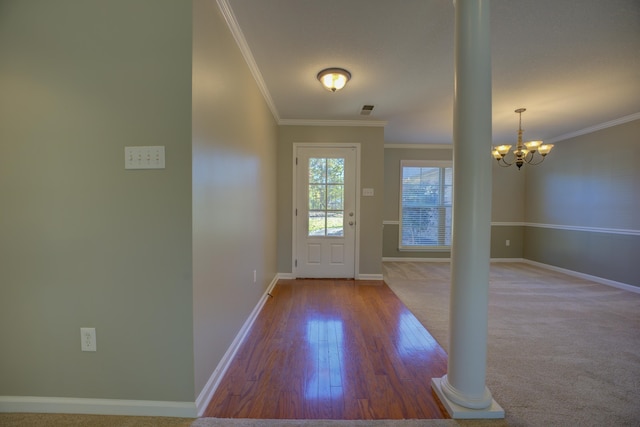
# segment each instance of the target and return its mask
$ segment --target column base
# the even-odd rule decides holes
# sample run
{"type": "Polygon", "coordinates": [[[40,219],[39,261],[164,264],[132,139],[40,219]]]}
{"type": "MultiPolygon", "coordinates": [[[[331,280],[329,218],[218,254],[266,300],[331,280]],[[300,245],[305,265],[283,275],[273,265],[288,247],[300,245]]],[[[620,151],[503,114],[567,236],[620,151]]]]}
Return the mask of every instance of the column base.
{"type": "Polygon", "coordinates": [[[505,418],[505,413],[502,407],[493,399],[489,407],[482,409],[472,409],[464,407],[452,401],[447,397],[442,389],[442,383],[446,377],[441,378],[433,378],[431,384],[434,391],[450,416],[454,419],[501,419],[505,418]]]}

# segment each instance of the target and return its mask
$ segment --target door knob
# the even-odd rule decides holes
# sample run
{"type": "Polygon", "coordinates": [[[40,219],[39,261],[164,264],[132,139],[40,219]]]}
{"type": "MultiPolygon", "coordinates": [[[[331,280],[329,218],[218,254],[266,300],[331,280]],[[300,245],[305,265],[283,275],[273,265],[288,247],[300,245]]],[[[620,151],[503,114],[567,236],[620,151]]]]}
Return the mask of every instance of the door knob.
{"type": "Polygon", "coordinates": [[[353,221],[349,221],[349,225],[351,226],[355,223],[353,221]]]}
{"type": "Polygon", "coordinates": [[[354,215],[353,211],[352,213],[351,211],[349,214],[350,217],[353,217],[354,215]]]}

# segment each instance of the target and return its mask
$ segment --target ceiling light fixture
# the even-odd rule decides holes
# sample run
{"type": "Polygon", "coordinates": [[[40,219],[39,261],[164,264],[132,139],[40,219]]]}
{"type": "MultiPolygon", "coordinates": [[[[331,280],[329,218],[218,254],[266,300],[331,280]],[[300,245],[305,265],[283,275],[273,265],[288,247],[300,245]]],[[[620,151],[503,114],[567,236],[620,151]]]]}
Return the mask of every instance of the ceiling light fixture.
{"type": "Polygon", "coordinates": [[[328,68],[321,71],[317,74],[317,78],[328,91],[335,92],[343,88],[350,79],[351,77],[351,73],[345,69],[339,68],[328,68]]]}
{"type": "Polygon", "coordinates": [[[514,111],[520,115],[517,145],[511,154],[509,151],[512,145],[500,145],[492,148],[492,155],[497,160],[499,165],[505,167],[511,166],[515,163],[519,170],[524,163],[535,165],[542,163],[547,155],[553,147],[553,144],[545,144],[541,141],[530,141],[523,143],[522,138],[523,131],[521,125],[521,115],[527,108],[519,108],[514,111]],[[505,159],[508,154],[512,155],[510,163],[505,159]]]}

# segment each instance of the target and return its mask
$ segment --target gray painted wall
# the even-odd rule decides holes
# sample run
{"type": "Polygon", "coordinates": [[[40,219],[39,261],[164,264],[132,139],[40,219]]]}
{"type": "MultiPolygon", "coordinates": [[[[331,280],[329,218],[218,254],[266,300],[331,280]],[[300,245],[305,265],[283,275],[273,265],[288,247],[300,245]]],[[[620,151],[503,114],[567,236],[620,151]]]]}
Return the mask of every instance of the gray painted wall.
{"type": "Polygon", "coordinates": [[[361,144],[361,167],[360,180],[361,188],[374,188],[374,197],[360,197],[360,253],[359,274],[382,274],[381,258],[382,254],[382,230],[384,194],[384,131],[382,127],[342,127],[308,126],[280,126],[279,130],[277,159],[278,205],[278,271],[282,273],[292,273],[292,198],[293,178],[292,163],[294,143],[333,143],[340,142],[361,144]]]}
{"type": "Polygon", "coordinates": [[[193,126],[193,297],[194,322],[195,392],[199,394],[247,318],[276,274],[276,186],[275,178],[277,127],[274,119],[215,3],[207,0],[196,0],[194,4],[193,126]],[[252,282],[254,269],[258,280],[252,282]]]}
{"type": "Polygon", "coordinates": [[[0,395],[194,401],[192,313],[191,202],[191,64],[192,18],[191,3],[170,0],[104,1],[68,0],[4,0],[0,7],[0,272],[0,395]],[[157,145],[166,146],[166,170],[124,170],[124,146],[157,145]],[[80,352],[80,327],[96,327],[98,352],[80,352]]]}
{"type": "Polygon", "coordinates": [[[640,133],[640,119],[617,126],[558,142],[546,161],[541,165],[527,169],[526,186],[526,222],[556,226],[560,228],[526,227],[524,256],[528,259],[640,287],[640,273],[636,266],[640,260],[640,190],[640,170],[637,164],[640,157],[640,145],[637,138],[640,133]],[[623,230],[623,234],[607,233],[607,229],[623,230]],[[585,228],[572,231],[571,227],[585,228]]]}
{"type": "MultiPolygon", "coordinates": [[[[523,250],[523,234],[524,204],[523,189],[525,177],[524,172],[511,168],[501,168],[494,161],[493,172],[492,211],[492,221],[497,223],[492,226],[491,235],[491,258],[522,258],[523,250]],[[509,246],[506,246],[506,240],[509,240],[509,246]]],[[[387,146],[385,150],[384,164],[385,186],[384,220],[388,222],[398,222],[399,216],[400,164],[401,160],[452,160],[452,148],[431,148],[424,146],[414,148],[403,146],[399,147],[387,146]]],[[[399,241],[399,225],[395,223],[388,223],[384,225],[383,240],[383,258],[450,258],[450,251],[398,251],[399,241]]]]}
{"type": "Polygon", "coordinates": [[[527,259],[618,282],[636,286],[640,286],[640,275],[637,268],[640,257],[640,238],[635,236],[572,230],[563,230],[533,227],[526,227],[524,232],[525,246],[524,256],[527,259]]]}
{"type": "Polygon", "coordinates": [[[544,163],[536,167],[527,168],[526,195],[526,222],[548,224],[640,230],[640,169],[637,164],[640,157],[640,119],[556,143],[552,153],[544,163]]]}

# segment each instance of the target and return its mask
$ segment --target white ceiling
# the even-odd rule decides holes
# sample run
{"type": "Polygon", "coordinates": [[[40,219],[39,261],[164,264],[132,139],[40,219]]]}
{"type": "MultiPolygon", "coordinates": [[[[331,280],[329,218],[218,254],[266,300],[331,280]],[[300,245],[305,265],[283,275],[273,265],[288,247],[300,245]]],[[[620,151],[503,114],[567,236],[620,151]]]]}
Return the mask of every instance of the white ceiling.
{"type": "MultiPolygon", "coordinates": [[[[306,123],[360,122],[372,125],[385,124],[385,142],[451,144],[453,120],[453,70],[454,8],[452,0],[218,0],[278,122],[283,124],[306,123]],[[332,93],[322,88],[315,75],[326,67],[342,67],[352,72],[352,79],[342,91],[332,93]],[[373,104],[375,108],[370,116],[359,115],[363,104],[373,104]]],[[[493,92],[493,135],[495,143],[513,142],[517,135],[518,117],[514,110],[520,107],[528,108],[522,117],[525,140],[543,139],[549,142],[604,123],[625,118],[640,118],[640,0],[492,0],[491,5],[493,92]]]]}

